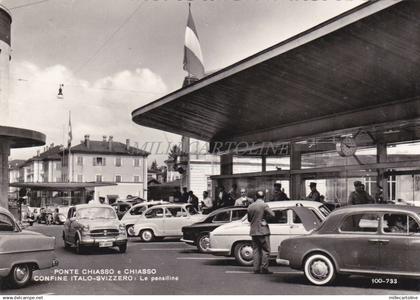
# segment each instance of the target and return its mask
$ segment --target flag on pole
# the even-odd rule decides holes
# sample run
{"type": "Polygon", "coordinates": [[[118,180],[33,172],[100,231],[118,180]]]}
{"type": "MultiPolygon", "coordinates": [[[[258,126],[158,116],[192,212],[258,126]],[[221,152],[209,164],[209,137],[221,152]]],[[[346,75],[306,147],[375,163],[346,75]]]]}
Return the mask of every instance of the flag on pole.
{"type": "Polygon", "coordinates": [[[184,56],[183,69],[188,72],[188,75],[201,79],[204,75],[205,72],[204,69],[203,57],[196,28],[194,22],[191,12],[191,6],[189,2],[189,11],[188,18],[185,35],[184,56]]]}
{"type": "Polygon", "coordinates": [[[71,117],[71,111],[69,111],[69,118],[68,133],[68,149],[70,149],[72,140],[72,132],[71,117]]]}

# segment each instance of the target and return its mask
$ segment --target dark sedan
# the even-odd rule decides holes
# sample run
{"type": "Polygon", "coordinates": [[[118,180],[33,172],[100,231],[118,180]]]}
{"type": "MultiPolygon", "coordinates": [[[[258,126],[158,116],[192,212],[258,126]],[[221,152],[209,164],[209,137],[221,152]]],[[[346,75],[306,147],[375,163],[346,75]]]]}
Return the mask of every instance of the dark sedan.
{"type": "Polygon", "coordinates": [[[420,251],[420,207],[393,205],[357,205],[338,209],[331,213],[324,223],[310,235],[291,238],[283,241],[279,247],[279,255],[277,260],[278,264],[285,264],[295,269],[303,270],[308,280],[315,285],[323,285],[331,283],[337,274],[348,275],[354,274],[365,275],[379,275],[420,277],[420,262],[418,258],[420,251]]]}
{"type": "Polygon", "coordinates": [[[241,220],[247,213],[247,207],[241,206],[235,206],[233,207],[229,207],[223,208],[216,210],[211,213],[202,221],[182,228],[183,236],[181,240],[188,244],[192,245],[196,245],[199,252],[205,252],[209,246],[209,233],[218,227],[224,224],[234,221],[241,220]]]}

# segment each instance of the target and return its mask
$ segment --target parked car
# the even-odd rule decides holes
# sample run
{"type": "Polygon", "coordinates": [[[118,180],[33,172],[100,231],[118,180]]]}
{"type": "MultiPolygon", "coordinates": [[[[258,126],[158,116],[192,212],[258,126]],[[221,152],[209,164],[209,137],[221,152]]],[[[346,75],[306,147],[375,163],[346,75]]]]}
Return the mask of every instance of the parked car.
{"type": "MultiPolygon", "coordinates": [[[[277,256],[277,249],[281,241],[291,236],[307,234],[311,229],[306,228],[305,223],[318,223],[323,221],[330,213],[329,209],[320,202],[303,200],[291,200],[289,201],[282,201],[268,202],[269,207],[274,211],[275,217],[268,220],[271,233],[270,239],[271,253],[273,257],[277,256]],[[307,213],[302,210],[290,209],[297,207],[307,207],[307,213]]],[[[241,220],[222,225],[217,228],[210,233],[210,245],[206,252],[216,255],[229,257],[233,256],[240,265],[249,266],[253,264],[253,259],[252,240],[249,234],[250,226],[246,216],[241,220]]]]}
{"type": "Polygon", "coordinates": [[[100,204],[81,204],[69,208],[67,220],[64,222],[63,237],[65,248],[68,248],[74,246],[78,254],[82,253],[85,247],[118,247],[120,252],[122,253],[126,252],[127,246],[127,237],[125,227],[119,220],[114,210],[110,205],[100,204]]]}
{"type": "Polygon", "coordinates": [[[21,219],[22,223],[28,223],[31,227],[35,221],[35,217],[34,215],[28,206],[24,205],[22,205],[21,210],[21,219]]]}
{"type": "Polygon", "coordinates": [[[34,270],[45,269],[57,266],[58,262],[55,255],[55,238],[46,236],[42,234],[31,231],[23,230],[17,223],[9,211],[0,207],[0,278],[5,278],[14,286],[19,288],[28,284],[32,278],[32,274],[34,270]]]}
{"type": "Polygon", "coordinates": [[[134,235],[140,237],[145,242],[149,242],[155,239],[161,239],[165,237],[182,237],[182,227],[192,224],[199,221],[204,217],[190,204],[163,204],[148,209],[140,216],[138,220],[134,225],[134,235]]]}
{"type": "Polygon", "coordinates": [[[294,269],[303,270],[307,279],[315,285],[325,285],[331,283],[338,274],[349,275],[354,274],[379,276],[383,275],[392,276],[409,276],[420,277],[420,263],[417,256],[420,251],[420,207],[393,205],[357,205],[338,209],[331,213],[324,223],[310,235],[291,238],[283,241],[279,247],[278,263],[288,265],[294,269]]]}
{"type": "Polygon", "coordinates": [[[47,225],[48,225],[52,224],[53,220],[53,209],[49,207],[44,207],[40,208],[40,213],[37,220],[39,224],[44,223],[47,225]]]}
{"type": "Polygon", "coordinates": [[[148,202],[144,202],[135,205],[130,208],[121,219],[121,222],[125,225],[128,237],[129,236],[133,236],[135,235],[134,230],[134,225],[138,220],[141,215],[149,208],[158,205],[164,204],[168,204],[170,202],[162,201],[150,201],[148,202]]]}
{"type": "Polygon", "coordinates": [[[241,220],[247,213],[247,207],[243,206],[233,206],[219,209],[212,212],[208,215],[206,217],[204,220],[182,228],[183,236],[182,241],[188,244],[197,246],[198,252],[206,252],[209,246],[209,233],[218,227],[224,224],[229,223],[233,221],[241,220]]]}
{"type": "Polygon", "coordinates": [[[119,219],[121,220],[122,218],[129,209],[131,208],[132,204],[123,201],[119,201],[114,203],[111,206],[113,207],[117,214],[118,218],[119,219]]]}

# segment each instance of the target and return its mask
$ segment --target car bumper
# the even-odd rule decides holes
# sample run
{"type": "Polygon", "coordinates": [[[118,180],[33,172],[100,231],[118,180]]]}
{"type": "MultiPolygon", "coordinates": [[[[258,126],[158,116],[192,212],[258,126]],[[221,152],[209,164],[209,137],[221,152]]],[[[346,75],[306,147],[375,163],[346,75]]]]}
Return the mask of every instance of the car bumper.
{"type": "Polygon", "coordinates": [[[188,244],[194,245],[196,243],[192,240],[190,240],[182,238],[179,240],[188,244]]]}
{"type": "Polygon", "coordinates": [[[221,256],[230,256],[230,252],[229,249],[220,249],[212,248],[208,248],[206,252],[212,254],[212,255],[221,256]]]}
{"type": "Polygon", "coordinates": [[[80,239],[80,244],[84,246],[90,246],[99,247],[106,244],[110,246],[103,246],[106,247],[110,247],[122,245],[127,243],[127,237],[125,236],[111,237],[105,237],[95,238],[88,236],[82,236],[81,241],[80,239]]]}
{"type": "Polygon", "coordinates": [[[276,263],[280,265],[287,266],[291,265],[290,264],[290,261],[289,260],[281,259],[277,257],[276,259],[276,263]]]}

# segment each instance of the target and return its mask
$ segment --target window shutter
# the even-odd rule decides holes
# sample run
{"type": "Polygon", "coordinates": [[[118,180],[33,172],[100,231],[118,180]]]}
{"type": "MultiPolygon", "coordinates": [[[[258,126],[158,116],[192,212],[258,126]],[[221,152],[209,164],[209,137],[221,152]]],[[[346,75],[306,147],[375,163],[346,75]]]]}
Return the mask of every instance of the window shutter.
{"type": "Polygon", "coordinates": [[[103,157],[103,166],[107,165],[106,164],[106,159],[107,158],[103,157]]]}
{"type": "Polygon", "coordinates": [[[96,166],[96,159],[97,158],[93,157],[93,166],[96,166]]]}

